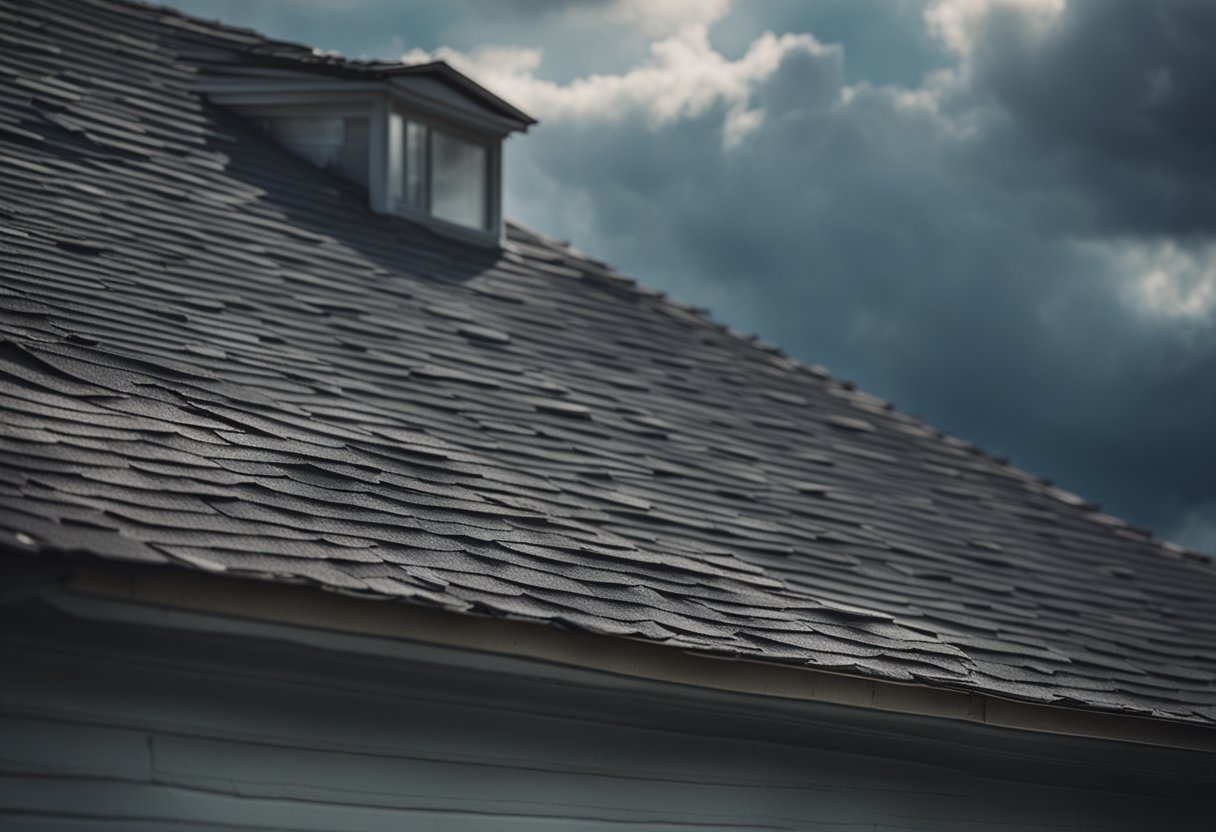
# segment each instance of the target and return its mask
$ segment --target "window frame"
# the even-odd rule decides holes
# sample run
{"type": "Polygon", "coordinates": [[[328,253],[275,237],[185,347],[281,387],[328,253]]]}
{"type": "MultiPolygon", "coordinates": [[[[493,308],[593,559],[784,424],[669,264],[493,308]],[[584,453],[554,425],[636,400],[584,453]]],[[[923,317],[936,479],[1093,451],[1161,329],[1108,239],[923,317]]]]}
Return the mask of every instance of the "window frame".
{"type": "Polygon", "coordinates": [[[465,233],[500,236],[502,223],[501,210],[501,138],[467,128],[458,124],[420,114],[411,108],[390,104],[386,114],[385,180],[388,184],[385,201],[388,212],[430,224],[435,224],[465,233]],[[474,227],[441,218],[433,214],[434,154],[434,131],[485,149],[484,194],[485,215],[482,226],[474,227]],[[404,189],[404,176],[406,169],[405,139],[409,121],[424,127],[424,140],[421,190],[422,194],[421,205],[410,204],[396,188],[404,189]]]}

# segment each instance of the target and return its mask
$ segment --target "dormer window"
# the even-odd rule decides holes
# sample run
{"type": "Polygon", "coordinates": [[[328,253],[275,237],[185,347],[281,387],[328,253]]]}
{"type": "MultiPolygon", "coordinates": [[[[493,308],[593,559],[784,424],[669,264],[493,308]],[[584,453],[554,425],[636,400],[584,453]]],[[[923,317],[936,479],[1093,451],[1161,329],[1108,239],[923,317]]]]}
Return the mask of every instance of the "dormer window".
{"type": "Polygon", "coordinates": [[[258,118],[258,125],[281,143],[320,168],[333,170],[348,179],[366,188],[368,184],[369,168],[369,117],[346,117],[317,114],[258,118]]]}
{"type": "Polygon", "coordinates": [[[465,227],[493,231],[497,219],[492,208],[496,203],[495,174],[498,149],[495,143],[471,135],[459,136],[447,129],[429,125],[410,118],[406,113],[395,111],[391,114],[389,134],[390,154],[391,197],[397,212],[416,212],[465,227]]]}
{"type": "Polygon", "coordinates": [[[359,64],[361,77],[327,78],[295,66],[289,70],[266,67],[234,66],[232,75],[210,76],[199,86],[214,101],[246,115],[289,151],[366,189],[371,209],[379,213],[392,213],[422,223],[440,232],[495,244],[501,239],[501,201],[502,141],[512,132],[525,130],[535,121],[441,62],[417,66],[376,66],[359,64]]]}

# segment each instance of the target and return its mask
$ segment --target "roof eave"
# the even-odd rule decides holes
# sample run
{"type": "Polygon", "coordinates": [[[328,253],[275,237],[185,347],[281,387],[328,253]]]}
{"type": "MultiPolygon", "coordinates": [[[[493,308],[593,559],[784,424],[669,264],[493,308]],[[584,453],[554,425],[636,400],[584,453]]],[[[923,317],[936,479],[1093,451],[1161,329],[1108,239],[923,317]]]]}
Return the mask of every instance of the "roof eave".
{"type": "Polygon", "coordinates": [[[539,622],[486,617],[404,603],[370,604],[363,598],[242,576],[219,576],[157,566],[91,561],[72,561],[52,583],[53,594],[131,604],[432,645],[550,663],[557,666],[714,691],[761,696],[776,700],[824,703],[1022,731],[1216,753],[1216,729],[1200,724],[1009,699],[976,691],[886,681],[809,667],[727,659],[644,641],[562,630],[539,622]]]}

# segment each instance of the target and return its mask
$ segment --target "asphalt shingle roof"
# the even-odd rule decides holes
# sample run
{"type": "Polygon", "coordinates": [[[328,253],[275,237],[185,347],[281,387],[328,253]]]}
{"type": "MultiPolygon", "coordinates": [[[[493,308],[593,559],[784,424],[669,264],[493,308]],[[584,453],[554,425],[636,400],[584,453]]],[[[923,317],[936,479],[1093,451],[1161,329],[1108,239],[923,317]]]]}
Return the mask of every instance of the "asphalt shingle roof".
{"type": "Polygon", "coordinates": [[[0,2],[0,544],[12,551],[61,552],[291,581],[459,611],[513,616],[668,645],[1023,699],[1202,723],[1216,723],[1216,570],[1202,557],[1165,544],[826,375],[621,277],[603,264],[516,225],[503,252],[469,249],[402,220],[370,215],[364,194],[292,157],[245,123],[192,93],[200,47],[303,56],[306,51],[157,9],[104,0],[0,2]]]}

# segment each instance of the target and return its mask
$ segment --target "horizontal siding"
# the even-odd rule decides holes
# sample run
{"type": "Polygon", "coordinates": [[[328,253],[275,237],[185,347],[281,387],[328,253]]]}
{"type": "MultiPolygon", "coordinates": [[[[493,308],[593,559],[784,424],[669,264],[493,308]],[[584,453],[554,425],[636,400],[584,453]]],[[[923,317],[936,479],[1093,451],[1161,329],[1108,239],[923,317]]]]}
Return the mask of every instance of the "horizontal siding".
{"type": "Polygon", "coordinates": [[[481,691],[480,703],[439,695],[440,687],[408,667],[365,674],[319,652],[306,670],[284,667],[270,645],[265,655],[235,642],[226,662],[214,642],[167,657],[132,640],[99,650],[84,642],[12,639],[0,644],[5,683],[0,688],[0,828],[21,829],[415,830],[652,830],[729,829],[884,830],[1128,830],[1216,828],[1211,801],[1156,798],[978,777],[964,771],[793,744],[618,724],[587,714],[580,718],[531,711],[531,704],[481,691]]]}
{"type": "Polygon", "coordinates": [[[205,824],[170,821],[143,821],[131,819],[120,820],[19,813],[1,813],[0,820],[8,832],[261,832],[258,827],[205,824]]]}
{"type": "MultiPolygon", "coordinates": [[[[358,753],[302,746],[292,737],[267,737],[261,742],[176,736],[10,716],[4,720],[5,737],[22,735],[26,741],[9,747],[0,778],[0,804],[6,811],[61,812],[64,806],[89,807],[88,817],[175,821],[179,819],[291,829],[391,829],[404,818],[470,816],[456,828],[487,829],[487,818],[615,821],[706,828],[853,828],[887,822],[909,828],[964,829],[981,820],[998,830],[1026,828],[1024,801],[1056,808],[1062,828],[1080,828],[1084,821],[1051,789],[967,791],[983,785],[924,777],[880,780],[881,771],[867,781],[844,783],[830,772],[780,769],[785,778],[765,780],[755,771],[736,782],[702,774],[691,758],[678,769],[641,778],[625,758],[596,758],[595,746],[570,747],[561,757],[469,761],[468,749],[453,749],[453,754],[421,756],[398,737],[358,753]]],[[[734,740],[724,751],[744,755],[758,751],[734,740]]],[[[1125,798],[1120,808],[1125,822],[1137,807],[1125,798]]],[[[1111,828],[1143,828],[1152,815],[1141,815],[1132,825],[1111,828]]],[[[679,740],[656,736],[653,741],[679,745],[679,740]]]]}
{"type": "MultiPolygon", "coordinates": [[[[69,828],[120,823],[146,828],[179,829],[183,822],[205,829],[291,830],[301,832],[380,832],[384,830],[441,830],[455,832],[523,832],[530,829],[566,829],[590,832],[614,828],[617,824],[608,820],[564,815],[462,811],[439,812],[415,809],[391,809],[340,802],[314,802],[284,797],[249,796],[230,792],[216,792],[158,783],[145,784],[89,778],[60,781],[50,778],[0,775],[0,801],[6,808],[0,816],[7,831],[15,827],[9,818],[20,818],[22,823],[61,821],[76,824],[69,828]]],[[[642,822],[629,824],[629,830],[689,830],[689,823],[642,822]]],[[[692,828],[757,830],[775,827],[728,823],[695,823],[692,828]]]]}

